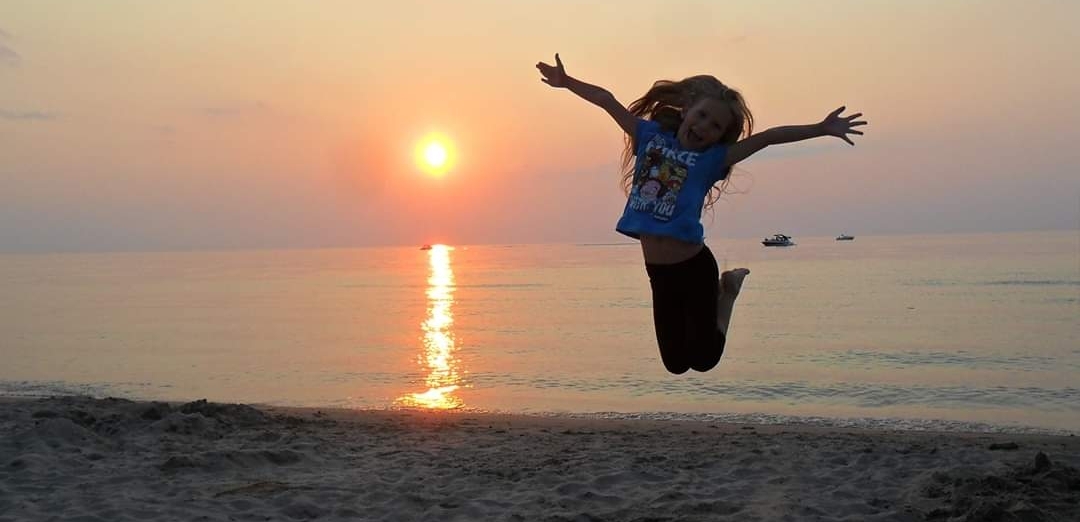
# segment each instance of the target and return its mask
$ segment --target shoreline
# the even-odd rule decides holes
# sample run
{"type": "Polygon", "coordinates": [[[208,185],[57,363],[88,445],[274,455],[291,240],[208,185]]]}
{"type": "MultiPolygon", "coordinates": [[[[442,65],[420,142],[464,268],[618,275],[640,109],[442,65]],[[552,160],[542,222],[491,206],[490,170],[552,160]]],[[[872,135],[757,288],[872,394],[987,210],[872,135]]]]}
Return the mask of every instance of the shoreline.
{"type": "Polygon", "coordinates": [[[142,520],[200,519],[207,520],[319,519],[324,520],[843,520],[1070,520],[1080,507],[1080,436],[875,430],[797,425],[763,425],[674,420],[571,418],[490,413],[251,406],[194,401],[185,404],[57,396],[49,399],[0,399],[0,521],[29,519],[142,520]]]}
{"type": "MultiPolygon", "coordinates": [[[[566,419],[579,419],[587,421],[675,422],[764,426],[787,426],[793,429],[816,428],[831,430],[864,430],[870,432],[918,432],[952,434],[986,434],[1046,436],[1080,436],[1080,430],[1058,427],[1039,426],[1012,422],[995,424],[987,421],[910,417],[875,417],[812,415],[796,415],[758,412],[750,413],[724,413],[669,411],[606,411],[584,412],[560,411],[492,411],[468,408],[455,408],[444,410],[392,406],[384,407],[352,407],[336,405],[306,405],[294,406],[266,403],[251,402],[242,404],[261,409],[291,411],[301,414],[308,410],[379,413],[420,411],[435,415],[458,415],[566,419]]],[[[61,397],[84,397],[120,399],[136,402],[159,402],[174,405],[183,404],[191,400],[155,399],[75,392],[71,393],[0,394],[0,403],[39,400],[61,397]]]]}
{"type": "MultiPolygon", "coordinates": [[[[1078,439],[1077,433],[1034,427],[1018,427],[1017,431],[987,431],[954,429],[870,427],[840,424],[850,419],[818,417],[795,417],[775,416],[793,422],[768,422],[734,421],[708,417],[713,414],[649,412],[637,413],[603,412],[589,413],[571,413],[551,412],[517,413],[461,410],[427,410],[416,408],[358,409],[338,407],[281,406],[252,403],[250,406],[269,413],[303,418],[324,419],[346,422],[371,422],[376,419],[387,422],[408,422],[412,420],[422,423],[434,422],[454,425],[465,422],[494,426],[512,426],[523,429],[583,429],[587,427],[598,431],[643,430],[663,429],[681,432],[709,429],[719,433],[733,433],[750,429],[762,434],[774,434],[794,432],[810,434],[841,434],[870,436],[883,435],[966,437],[977,437],[992,440],[1033,440],[1052,441],[1078,439]]],[[[931,424],[951,424],[959,427],[969,425],[1005,430],[1010,427],[978,423],[929,420],[931,424]]]]}

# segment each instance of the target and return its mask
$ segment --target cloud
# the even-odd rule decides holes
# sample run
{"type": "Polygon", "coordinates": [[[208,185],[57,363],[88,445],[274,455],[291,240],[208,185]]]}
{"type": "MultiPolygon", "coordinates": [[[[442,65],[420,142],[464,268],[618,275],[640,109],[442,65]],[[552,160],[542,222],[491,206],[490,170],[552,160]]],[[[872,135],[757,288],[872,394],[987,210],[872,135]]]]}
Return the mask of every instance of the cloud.
{"type": "Polygon", "coordinates": [[[744,34],[737,34],[739,35],[730,36],[721,40],[723,44],[736,45],[744,43],[749,39],[748,35],[744,34]]]}
{"type": "Polygon", "coordinates": [[[13,50],[2,43],[0,43],[0,65],[17,66],[21,61],[21,57],[13,50]]]}
{"type": "Polygon", "coordinates": [[[209,117],[218,118],[237,118],[248,117],[266,113],[270,111],[269,107],[261,101],[256,102],[242,103],[203,107],[198,111],[209,117]]]}
{"type": "Polygon", "coordinates": [[[9,120],[36,120],[38,121],[53,120],[59,116],[55,113],[50,112],[33,110],[25,111],[16,111],[0,109],[0,119],[9,120]]]}
{"type": "MultiPolygon", "coordinates": [[[[823,141],[808,143],[795,147],[769,147],[762,150],[753,156],[753,160],[772,160],[798,158],[834,154],[838,152],[847,150],[850,146],[838,140],[832,141],[823,141]]],[[[865,146],[859,150],[865,149],[865,146]]]]}
{"type": "Polygon", "coordinates": [[[9,34],[0,29],[0,66],[9,66],[13,67],[18,66],[21,61],[21,57],[15,50],[10,47],[7,43],[11,38],[9,34]]]}

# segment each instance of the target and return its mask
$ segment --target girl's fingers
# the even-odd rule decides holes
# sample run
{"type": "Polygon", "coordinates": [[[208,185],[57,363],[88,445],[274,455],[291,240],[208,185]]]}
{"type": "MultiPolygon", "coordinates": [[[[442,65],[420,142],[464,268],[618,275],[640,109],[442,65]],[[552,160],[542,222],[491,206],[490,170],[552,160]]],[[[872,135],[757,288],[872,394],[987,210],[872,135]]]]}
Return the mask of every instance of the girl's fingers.
{"type": "Polygon", "coordinates": [[[866,125],[867,123],[867,121],[855,121],[849,123],[849,126],[857,126],[866,125]]]}
{"type": "Polygon", "coordinates": [[[848,133],[853,134],[859,135],[863,135],[864,133],[861,131],[853,130],[849,130],[848,133]]]}
{"type": "Polygon", "coordinates": [[[829,117],[836,117],[846,109],[846,106],[842,106],[837,109],[833,111],[829,114],[829,117]]]}
{"type": "Polygon", "coordinates": [[[556,62],[556,66],[561,69],[563,68],[563,65],[560,58],[558,53],[556,53],[555,56],[556,62]]]}
{"type": "Polygon", "coordinates": [[[854,142],[846,136],[841,136],[844,141],[853,146],[854,146],[854,142]]]}
{"type": "Polygon", "coordinates": [[[856,113],[852,115],[845,117],[849,120],[852,120],[861,116],[863,116],[862,115],[861,111],[860,113],[856,113]]]}

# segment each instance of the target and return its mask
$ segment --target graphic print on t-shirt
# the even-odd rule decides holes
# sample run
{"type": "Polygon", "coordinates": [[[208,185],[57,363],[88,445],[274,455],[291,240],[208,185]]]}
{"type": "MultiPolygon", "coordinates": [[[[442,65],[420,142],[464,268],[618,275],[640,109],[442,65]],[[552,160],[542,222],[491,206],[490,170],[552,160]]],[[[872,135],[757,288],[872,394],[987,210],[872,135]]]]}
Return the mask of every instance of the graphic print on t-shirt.
{"type": "Polygon", "coordinates": [[[642,153],[643,156],[634,174],[629,203],[633,210],[651,213],[654,218],[663,221],[669,221],[674,213],[676,199],[686,179],[688,166],[692,166],[698,153],[692,152],[676,152],[666,146],[665,140],[659,136],[654,136],[648,143],[642,153]]]}

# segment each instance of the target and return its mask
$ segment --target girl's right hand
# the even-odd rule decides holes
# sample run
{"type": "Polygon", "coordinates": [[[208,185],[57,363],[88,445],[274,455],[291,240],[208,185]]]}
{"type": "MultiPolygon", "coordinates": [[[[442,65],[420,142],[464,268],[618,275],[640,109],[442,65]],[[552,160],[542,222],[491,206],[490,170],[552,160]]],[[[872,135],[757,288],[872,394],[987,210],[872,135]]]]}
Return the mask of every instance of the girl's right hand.
{"type": "Polygon", "coordinates": [[[559,57],[558,53],[555,54],[556,65],[553,66],[543,62],[539,62],[535,65],[543,76],[542,81],[555,88],[563,88],[567,87],[567,76],[563,65],[559,57]]]}
{"type": "Polygon", "coordinates": [[[867,121],[854,121],[858,118],[862,116],[862,112],[847,116],[841,116],[841,113],[846,110],[846,106],[842,106],[832,112],[819,124],[824,134],[841,138],[850,145],[854,146],[854,142],[847,136],[848,134],[863,135],[863,132],[854,129],[854,127],[866,125],[867,121]]]}

